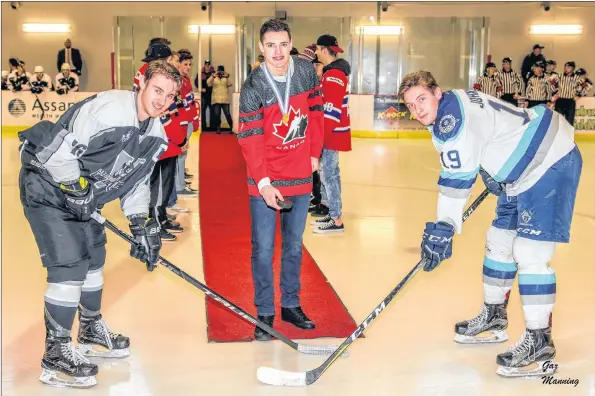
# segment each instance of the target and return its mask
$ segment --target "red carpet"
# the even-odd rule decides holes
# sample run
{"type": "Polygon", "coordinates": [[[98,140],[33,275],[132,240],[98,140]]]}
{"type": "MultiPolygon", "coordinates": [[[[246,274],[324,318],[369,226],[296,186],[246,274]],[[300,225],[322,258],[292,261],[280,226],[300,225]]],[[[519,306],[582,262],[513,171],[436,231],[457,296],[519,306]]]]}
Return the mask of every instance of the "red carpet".
{"type": "MultiPolygon", "coordinates": [[[[205,280],[208,286],[229,300],[256,317],[256,310],[253,304],[254,291],[251,272],[251,236],[248,193],[246,183],[245,163],[235,135],[201,134],[199,171],[201,231],[205,280]]],[[[280,232],[278,227],[274,259],[276,310],[275,329],[292,339],[300,339],[324,337],[346,338],[355,330],[356,324],[306,249],[303,254],[301,303],[304,310],[316,324],[316,330],[306,331],[281,321],[279,280],[280,272],[280,232]]],[[[252,325],[207,297],[208,338],[211,342],[251,341],[254,329],[252,325]]]]}

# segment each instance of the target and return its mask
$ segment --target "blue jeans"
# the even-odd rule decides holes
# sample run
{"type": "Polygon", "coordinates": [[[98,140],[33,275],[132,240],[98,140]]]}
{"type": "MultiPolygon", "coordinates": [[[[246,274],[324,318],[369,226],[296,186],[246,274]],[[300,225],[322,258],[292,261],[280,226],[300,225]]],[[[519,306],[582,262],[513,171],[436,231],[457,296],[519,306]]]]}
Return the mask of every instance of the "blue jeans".
{"type": "Polygon", "coordinates": [[[329,214],[332,219],[337,219],[341,217],[342,213],[341,188],[341,182],[339,164],[339,151],[323,149],[320,165],[321,169],[320,175],[328,200],[329,214]]]}
{"type": "MultiPolygon", "coordinates": [[[[277,221],[277,211],[267,206],[262,197],[250,196],[252,251],[251,259],[253,280],[255,292],[254,301],[259,316],[266,316],[275,315],[273,275],[273,268],[272,264],[277,221]]],[[[309,194],[294,196],[284,196],[285,199],[293,202],[293,209],[280,211],[281,223],[282,247],[280,288],[282,292],[281,303],[282,307],[291,308],[300,306],[299,294],[301,287],[300,279],[302,255],[302,240],[307,218],[310,196],[309,194]]]]}

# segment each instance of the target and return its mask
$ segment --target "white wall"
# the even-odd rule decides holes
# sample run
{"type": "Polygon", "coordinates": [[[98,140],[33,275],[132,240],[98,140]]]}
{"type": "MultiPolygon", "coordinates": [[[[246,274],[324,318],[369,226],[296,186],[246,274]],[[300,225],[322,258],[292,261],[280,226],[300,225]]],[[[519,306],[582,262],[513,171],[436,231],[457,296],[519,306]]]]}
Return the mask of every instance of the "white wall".
{"type": "MultiPolygon", "coordinates": [[[[207,13],[200,10],[200,1],[186,3],[126,2],[45,2],[23,3],[19,10],[12,10],[8,2],[2,2],[2,67],[7,68],[9,57],[18,57],[24,60],[30,71],[36,65],[43,65],[51,74],[55,74],[57,51],[62,48],[66,34],[26,34],[21,31],[22,23],[72,23],[73,31],[69,35],[73,41],[73,46],[81,50],[85,66],[82,82],[84,89],[92,92],[111,88],[110,54],[113,50],[112,28],[115,16],[178,16],[182,25],[208,23],[207,13]]],[[[540,7],[539,2],[525,3],[510,3],[405,3],[391,6],[387,12],[382,14],[384,24],[398,23],[408,17],[446,17],[450,16],[469,17],[485,16],[491,19],[491,54],[498,65],[503,56],[512,56],[516,68],[520,67],[522,59],[537,41],[545,46],[544,55],[557,61],[560,69],[564,62],[571,59],[595,74],[595,52],[592,47],[595,40],[595,3],[565,3],[553,4],[551,12],[545,13],[540,7]],[[528,34],[529,25],[535,23],[580,23],[584,25],[584,34],[580,36],[532,37],[528,34]]],[[[290,17],[317,16],[352,16],[356,23],[369,22],[369,16],[376,15],[376,3],[296,2],[292,3],[270,2],[213,2],[213,24],[235,23],[236,16],[265,16],[274,15],[275,8],[287,11],[290,17]]],[[[224,64],[228,70],[233,71],[235,46],[231,37],[218,37],[213,39],[213,63],[224,64]]],[[[436,59],[436,68],[445,60],[436,59]]],[[[179,46],[174,42],[175,50],[179,46]]]]}

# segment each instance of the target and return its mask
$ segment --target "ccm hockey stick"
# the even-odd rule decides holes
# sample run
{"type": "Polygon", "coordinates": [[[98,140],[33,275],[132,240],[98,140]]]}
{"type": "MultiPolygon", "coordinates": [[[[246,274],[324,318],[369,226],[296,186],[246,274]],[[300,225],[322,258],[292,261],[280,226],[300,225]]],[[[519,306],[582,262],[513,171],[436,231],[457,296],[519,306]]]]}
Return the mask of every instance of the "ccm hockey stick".
{"type": "MultiPolygon", "coordinates": [[[[338,348],[333,354],[317,368],[304,372],[289,372],[267,367],[259,367],[257,371],[257,376],[258,380],[266,384],[278,386],[305,386],[310,385],[316,381],[334,362],[359,336],[371,323],[388,305],[399,291],[404,287],[422,267],[425,262],[423,258],[407,275],[358,327],[338,348]]],[[[469,216],[489,194],[489,190],[485,189],[479,196],[470,206],[463,215],[464,222],[469,216]]]]}
{"type": "MultiPolygon", "coordinates": [[[[280,340],[298,352],[311,355],[328,355],[336,351],[337,347],[332,345],[311,345],[299,344],[289,339],[266,324],[260,321],[191,276],[164,258],[159,255],[159,261],[164,267],[194,286],[225,307],[252,324],[259,327],[276,338],[280,340]]],[[[95,211],[92,216],[93,219],[107,228],[131,244],[137,243],[132,237],[121,230],[108,220],[95,211]]]]}

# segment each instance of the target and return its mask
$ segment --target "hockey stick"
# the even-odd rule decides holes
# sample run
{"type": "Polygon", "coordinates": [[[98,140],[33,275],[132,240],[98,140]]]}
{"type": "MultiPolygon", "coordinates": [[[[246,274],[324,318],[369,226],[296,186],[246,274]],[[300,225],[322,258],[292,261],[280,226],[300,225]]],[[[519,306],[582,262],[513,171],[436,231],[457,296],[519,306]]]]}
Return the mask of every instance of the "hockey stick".
{"type": "MultiPolygon", "coordinates": [[[[422,267],[425,262],[423,258],[407,275],[358,327],[338,348],[331,356],[317,368],[304,372],[290,372],[267,367],[259,367],[257,371],[257,376],[258,380],[266,384],[278,386],[306,386],[315,382],[329,367],[359,336],[386,307],[391,302],[394,297],[411,279],[422,267]]],[[[479,205],[489,194],[489,190],[485,189],[466,211],[462,217],[464,221],[474,212],[479,205]]]]}
{"type": "MultiPolygon", "coordinates": [[[[205,294],[254,325],[259,327],[274,337],[280,340],[294,349],[303,354],[316,355],[328,355],[336,351],[337,347],[332,345],[314,345],[300,344],[289,339],[271,327],[255,318],[205,285],[200,282],[164,258],[159,256],[160,263],[169,270],[205,293],[205,294]]],[[[121,230],[108,220],[96,212],[92,214],[92,218],[131,244],[137,243],[132,237],[121,230]]]]}

